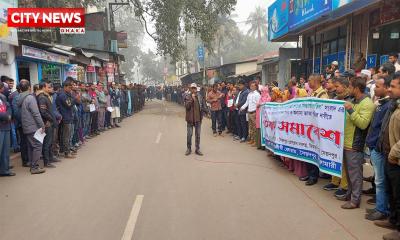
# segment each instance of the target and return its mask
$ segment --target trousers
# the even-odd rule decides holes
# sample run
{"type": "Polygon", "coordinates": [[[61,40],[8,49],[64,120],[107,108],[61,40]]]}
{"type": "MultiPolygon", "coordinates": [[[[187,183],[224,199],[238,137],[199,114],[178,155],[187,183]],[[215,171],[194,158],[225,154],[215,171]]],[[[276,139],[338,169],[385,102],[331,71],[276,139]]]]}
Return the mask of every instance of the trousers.
{"type": "Polygon", "coordinates": [[[9,130],[7,131],[0,131],[0,174],[8,174],[9,172],[9,164],[10,156],[9,158],[10,142],[10,132],[9,130]]]}
{"type": "Polygon", "coordinates": [[[193,124],[191,123],[187,123],[187,149],[191,149],[192,145],[193,127],[195,130],[195,144],[196,150],[200,150],[200,142],[201,126],[201,122],[197,122],[193,124]]]}
{"type": "Polygon", "coordinates": [[[221,133],[222,133],[223,129],[222,118],[222,110],[217,110],[219,111],[211,111],[212,127],[213,133],[217,133],[217,122],[218,124],[218,132],[221,133]]]}
{"type": "Polygon", "coordinates": [[[46,165],[48,164],[54,159],[53,154],[53,150],[52,146],[53,144],[54,128],[52,127],[47,127],[45,131],[46,131],[46,135],[43,142],[42,152],[44,164],[46,165]]]}
{"type": "Polygon", "coordinates": [[[100,107],[98,111],[98,129],[104,129],[105,123],[105,110],[106,112],[105,108],[101,107],[100,107]]]}
{"type": "Polygon", "coordinates": [[[363,169],[362,165],[364,161],[364,153],[355,151],[344,150],[344,157],[343,159],[345,163],[345,167],[347,178],[348,183],[347,198],[350,198],[352,203],[356,205],[359,205],[361,201],[361,196],[363,180],[363,169]]]}
{"type": "Polygon", "coordinates": [[[28,153],[29,159],[31,163],[31,169],[35,169],[39,168],[39,164],[40,158],[42,154],[42,143],[35,139],[34,137],[34,133],[30,133],[32,134],[26,134],[28,146],[28,153]]]}
{"type": "Polygon", "coordinates": [[[71,135],[71,131],[73,127],[71,123],[63,123],[62,126],[62,135],[61,137],[62,147],[60,151],[65,154],[68,155],[70,154],[71,148],[70,141],[71,135]]]}

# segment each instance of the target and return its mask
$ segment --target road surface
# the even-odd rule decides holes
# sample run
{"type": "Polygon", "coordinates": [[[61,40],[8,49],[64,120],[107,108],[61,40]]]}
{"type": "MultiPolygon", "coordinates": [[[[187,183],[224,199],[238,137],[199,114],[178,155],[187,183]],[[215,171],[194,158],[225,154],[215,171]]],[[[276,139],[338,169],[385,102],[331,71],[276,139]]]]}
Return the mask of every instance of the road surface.
{"type": "Polygon", "coordinates": [[[294,239],[299,240],[344,239],[355,240],[381,239],[388,230],[381,229],[364,219],[365,207],[370,207],[363,202],[362,209],[344,210],[340,209],[341,202],[334,199],[331,192],[322,191],[321,187],[326,181],[320,181],[319,186],[307,187],[292,174],[280,167],[276,161],[268,158],[264,152],[233,141],[231,137],[212,137],[209,120],[203,121],[202,150],[206,156],[184,156],[186,141],[186,128],[183,108],[175,104],[154,101],[148,103],[143,111],[122,123],[123,127],[109,131],[90,141],[80,150],[78,159],[67,159],[42,175],[30,175],[27,170],[19,167],[20,162],[15,162],[17,176],[10,178],[0,178],[0,240],[118,240],[122,239],[147,240],[282,240],[294,239]]]}

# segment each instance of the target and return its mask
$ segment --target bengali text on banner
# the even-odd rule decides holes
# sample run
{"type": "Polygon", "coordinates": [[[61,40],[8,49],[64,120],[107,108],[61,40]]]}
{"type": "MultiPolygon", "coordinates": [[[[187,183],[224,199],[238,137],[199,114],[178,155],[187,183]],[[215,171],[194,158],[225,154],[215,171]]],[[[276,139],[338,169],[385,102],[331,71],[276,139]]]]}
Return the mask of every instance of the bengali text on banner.
{"type": "Polygon", "coordinates": [[[262,145],[277,155],[283,156],[313,164],[319,167],[322,172],[335,176],[341,177],[344,142],[345,110],[343,105],[343,101],[312,98],[299,98],[283,103],[267,103],[261,106],[261,121],[262,145]]]}

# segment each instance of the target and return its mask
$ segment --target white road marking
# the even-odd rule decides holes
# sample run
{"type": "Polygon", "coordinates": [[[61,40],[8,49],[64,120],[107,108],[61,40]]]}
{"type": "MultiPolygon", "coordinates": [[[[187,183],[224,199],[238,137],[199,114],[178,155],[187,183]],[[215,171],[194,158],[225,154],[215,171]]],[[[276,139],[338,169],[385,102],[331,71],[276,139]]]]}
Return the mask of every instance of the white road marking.
{"type": "Polygon", "coordinates": [[[159,144],[161,139],[162,134],[163,133],[159,132],[156,139],[155,143],[158,144],[159,144]]]}
{"type": "Polygon", "coordinates": [[[137,195],[132,208],[127,224],[125,228],[124,233],[121,239],[122,240],[132,240],[133,235],[140,210],[143,202],[144,196],[145,195],[137,195]]]}

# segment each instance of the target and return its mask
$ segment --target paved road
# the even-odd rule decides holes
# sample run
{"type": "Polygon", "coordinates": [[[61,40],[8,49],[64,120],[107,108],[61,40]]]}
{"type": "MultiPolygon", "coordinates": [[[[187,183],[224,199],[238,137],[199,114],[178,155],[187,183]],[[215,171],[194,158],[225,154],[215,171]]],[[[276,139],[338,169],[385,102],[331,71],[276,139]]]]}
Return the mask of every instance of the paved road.
{"type": "Polygon", "coordinates": [[[144,111],[123,122],[123,128],[112,130],[92,140],[81,150],[77,159],[65,160],[55,169],[50,169],[44,175],[31,176],[25,169],[17,168],[17,177],[0,179],[0,240],[121,240],[125,229],[132,230],[138,213],[133,240],[263,240],[267,239],[282,240],[358,239],[362,240],[379,239],[387,231],[376,227],[364,219],[364,209],[344,211],[340,209],[341,202],[336,201],[330,193],[321,190],[321,186],[306,187],[291,174],[280,167],[274,160],[267,158],[266,153],[233,141],[230,137],[212,137],[208,119],[203,125],[202,142],[204,157],[190,156],[185,158],[185,127],[183,109],[177,105],[156,101],[147,104],[144,111]],[[139,194],[144,196],[140,211],[138,201],[134,204],[139,194]],[[133,207],[133,218],[129,218],[133,207]]]}

